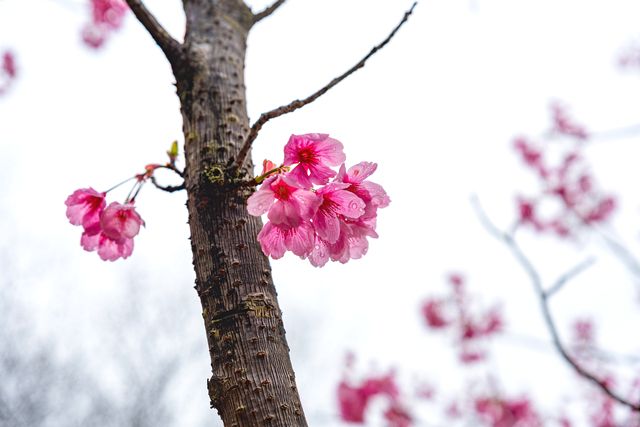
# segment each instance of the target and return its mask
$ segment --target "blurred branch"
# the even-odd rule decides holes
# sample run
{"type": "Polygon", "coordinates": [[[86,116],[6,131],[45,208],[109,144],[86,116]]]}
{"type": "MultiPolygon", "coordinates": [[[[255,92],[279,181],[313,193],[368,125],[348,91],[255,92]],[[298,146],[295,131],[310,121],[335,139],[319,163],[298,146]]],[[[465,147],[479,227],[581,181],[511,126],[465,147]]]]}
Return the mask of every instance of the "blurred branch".
{"type": "Polygon", "coordinates": [[[546,290],[545,294],[548,299],[550,297],[557,292],[569,281],[593,265],[596,261],[596,258],[590,257],[567,272],[561,276],[546,290]]]}
{"type": "Polygon", "coordinates": [[[270,120],[294,111],[307,105],[313,102],[356,71],[364,67],[368,59],[372,57],[377,52],[387,45],[403,25],[407,22],[417,4],[417,0],[404,15],[401,21],[381,43],[377,45],[363,58],[356,64],[348,70],[311,95],[301,100],[297,100],[262,114],[257,121],[253,124],[247,137],[237,157],[236,164],[237,169],[241,168],[252,145],[262,127],[270,120]]]}
{"type": "Polygon", "coordinates": [[[273,3],[273,4],[262,11],[256,14],[254,14],[253,22],[254,24],[267,17],[274,13],[278,8],[284,4],[286,0],[278,0],[273,3]]]}
{"type": "Polygon", "coordinates": [[[555,347],[561,356],[573,369],[579,375],[592,383],[612,399],[634,411],[640,412],[640,403],[633,403],[619,395],[608,386],[605,381],[601,380],[577,363],[562,343],[556,326],[549,308],[548,300],[564,283],[587,267],[575,268],[557,280],[555,284],[550,287],[551,292],[545,292],[541,278],[535,267],[515,240],[512,234],[501,231],[488,217],[480,205],[478,198],[474,196],[471,201],[477,215],[485,229],[493,236],[507,246],[529,277],[538,297],[544,320],[555,347]]]}

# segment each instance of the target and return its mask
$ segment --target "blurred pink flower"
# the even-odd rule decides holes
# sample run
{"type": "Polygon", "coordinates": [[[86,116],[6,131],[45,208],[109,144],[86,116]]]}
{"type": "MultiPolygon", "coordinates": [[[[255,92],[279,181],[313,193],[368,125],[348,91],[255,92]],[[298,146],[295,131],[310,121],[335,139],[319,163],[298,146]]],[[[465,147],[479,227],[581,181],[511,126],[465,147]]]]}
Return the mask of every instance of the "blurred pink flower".
{"type": "Polygon", "coordinates": [[[67,207],[66,215],[72,225],[82,225],[86,230],[95,231],[99,228],[100,216],[106,206],[105,193],[100,193],[90,187],[89,188],[79,189],[74,192],[66,199],[65,203],[67,207]]]}

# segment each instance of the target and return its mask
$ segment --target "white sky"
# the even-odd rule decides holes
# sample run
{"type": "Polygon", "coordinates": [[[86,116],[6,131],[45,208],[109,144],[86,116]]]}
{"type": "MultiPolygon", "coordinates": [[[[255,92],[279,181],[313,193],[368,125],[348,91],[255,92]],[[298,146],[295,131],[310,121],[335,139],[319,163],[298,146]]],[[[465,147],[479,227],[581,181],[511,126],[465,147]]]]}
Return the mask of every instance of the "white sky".
{"type": "MultiPolygon", "coordinates": [[[[254,158],[278,161],[290,133],[329,132],[344,143],[349,165],[366,159],[380,164],[373,180],[385,186],[393,204],[379,213],[379,238],[363,260],[317,269],[293,256],[272,263],[305,409],[314,425],[337,425],[332,397],[346,349],[356,352],[364,372],[372,363],[381,370],[394,365],[407,386],[416,375],[437,384],[446,393],[455,393],[463,383],[449,340],[425,332],[417,309],[424,296],[445,291],[444,278],[448,271],[461,270],[486,303],[502,300],[511,333],[547,339],[530,285],[508,252],[486,234],[471,211],[469,195],[476,193],[495,222],[507,226],[513,218],[513,194],[536,185],[512,153],[510,145],[513,134],[538,134],[548,126],[548,101],[559,98],[571,107],[573,115],[596,131],[615,128],[640,122],[640,74],[622,73],[614,66],[618,52],[638,35],[639,2],[628,0],[588,1],[568,0],[423,0],[399,35],[364,68],[311,106],[267,124],[255,144],[254,158]]],[[[106,302],[115,303],[128,293],[121,278],[144,271],[144,289],[181,295],[191,316],[184,335],[204,336],[193,284],[184,194],[169,195],[145,187],[138,204],[147,226],[136,239],[134,255],[124,262],[106,263],[79,248],[79,230],[66,223],[63,201],[74,189],[91,185],[100,191],[140,170],[148,162],[164,161],[164,152],[174,138],[182,142],[180,113],[171,72],[159,49],[132,16],[99,53],[83,48],[78,32],[87,18],[82,3],[76,0],[0,0],[0,47],[16,51],[20,77],[9,95],[0,99],[0,230],[5,245],[12,249],[18,267],[39,292],[35,307],[44,334],[54,323],[71,347],[78,346],[89,322],[100,322],[106,302]]],[[[290,0],[276,14],[258,25],[250,35],[246,74],[250,117],[255,119],[262,112],[308,94],[348,68],[386,36],[412,2],[408,0],[290,0]]],[[[603,254],[596,266],[559,295],[552,305],[563,330],[573,317],[590,313],[598,320],[603,344],[621,353],[638,353],[638,313],[637,288],[616,261],[603,254]]],[[[512,393],[532,393],[547,410],[558,409],[560,397],[575,387],[570,372],[551,351],[538,352],[504,341],[496,346],[495,372],[512,393]]],[[[623,197],[615,225],[631,248],[639,253],[638,140],[629,139],[596,143],[587,150],[601,185],[623,197]]],[[[559,245],[555,240],[527,238],[523,241],[548,281],[598,249],[594,245],[559,245]]],[[[148,6],[177,38],[182,38],[184,19],[179,1],[147,0],[148,6]]],[[[200,356],[193,393],[207,407],[204,376],[208,374],[208,360],[200,356]]],[[[256,10],[270,2],[253,1],[256,10]]]]}

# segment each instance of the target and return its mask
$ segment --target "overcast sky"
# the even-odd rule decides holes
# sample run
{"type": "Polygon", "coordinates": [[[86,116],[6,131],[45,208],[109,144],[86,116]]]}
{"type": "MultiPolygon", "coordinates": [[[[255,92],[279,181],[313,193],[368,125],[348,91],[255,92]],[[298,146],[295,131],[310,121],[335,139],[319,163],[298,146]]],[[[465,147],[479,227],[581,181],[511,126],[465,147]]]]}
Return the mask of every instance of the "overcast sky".
{"type": "MultiPolygon", "coordinates": [[[[514,219],[513,200],[517,190],[535,189],[535,182],[511,152],[511,138],[518,134],[539,135],[548,125],[548,103],[556,98],[570,106],[573,115],[596,131],[640,123],[640,74],[623,73],[615,66],[618,53],[639,35],[640,2],[630,0],[586,1],[570,0],[423,0],[399,35],[363,69],[309,107],[266,124],[254,146],[254,160],[282,160],[282,149],[291,133],[326,132],[344,143],[348,165],[367,160],[380,165],[372,179],[385,187],[393,203],[379,214],[379,235],[364,259],[317,269],[292,255],[272,263],[305,410],[318,425],[338,425],[333,392],[346,350],[355,351],[363,371],[395,366],[406,385],[417,375],[452,393],[463,383],[449,339],[428,335],[417,312],[422,298],[445,290],[444,275],[453,270],[465,272],[471,288],[487,302],[502,301],[510,333],[547,340],[532,289],[511,255],[483,231],[468,201],[476,193],[492,218],[506,229],[514,219]]],[[[8,47],[16,53],[20,76],[9,94],[0,99],[0,231],[19,268],[38,291],[33,307],[45,330],[54,321],[70,344],[89,334],[83,324],[95,318],[101,304],[126,296],[124,277],[143,271],[143,289],[185,295],[185,311],[193,312],[185,331],[204,337],[195,293],[183,193],[169,195],[145,187],[137,202],[147,226],[136,239],[133,257],[108,264],[79,248],[79,230],[66,222],[63,201],[74,189],[89,186],[102,190],[139,171],[146,163],[161,162],[172,139],[182,142],[181,119],[171,71],[159,50],[132,15],[98,53],[82,46],[79,33],[88,16],[80,0],[0,0],[0,51],[8,47]]],[[[259,24],[250,35],[246,73],[250,117],[312,92],[355,63],[388,34],[411,4],[410,0],[290,0],[276,14],[259,24]]],[[[622,353],[640,353],[636,330],[639,324],[637,287],[617,262],[587,241],[569,245],[524,234],[523,244],[549,281],[592,253],[599,256],[599,263],[553,301],[560,328],[566,330],[573,317],[590,313],[599,323],[603,345],[622,353]]],[[[532,394],[549,410],[558,408],[558,397],[574,389],[572,374],[552,351],[534,351],[506,340],[497,344],[496,372],[510,392],[532,394]]],[[[640,223],[638,140],[631,138],[595,143],[586,150],[601,186],[621,196],[621,207],[614,226],[637,254],[640,223]]],[[[147,0],[148,6],[176,38],[182,38],[184,19],[179,0],[147,0]]],[[[193,392],[207,406],[205,380],[209,367],[205,356],[194,369],[203,376],[193,392]]],[[[257,0],[250,3],[256,11],[270,2],[257,0]]]]}

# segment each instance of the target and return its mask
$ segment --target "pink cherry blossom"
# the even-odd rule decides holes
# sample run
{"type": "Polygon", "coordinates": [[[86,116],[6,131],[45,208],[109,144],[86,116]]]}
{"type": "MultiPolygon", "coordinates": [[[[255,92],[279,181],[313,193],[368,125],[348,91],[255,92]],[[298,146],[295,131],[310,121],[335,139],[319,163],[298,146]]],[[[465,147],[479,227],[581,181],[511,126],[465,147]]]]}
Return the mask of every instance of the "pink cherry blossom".
{"type": "Polygon", "coordinates": [[[10,78],[14,78],[17,73],[16,69],[15,58],[12,52],[7,51],[2,54],[2,65],[1,67],[3,72],[10,78]]]}
{"type": "Polygon", "coordinates": [[[314,192],[298,187],[295,182],[281,175],[266,179],[259,190],[252,194],[247,201],[247,207],[248,211],[251,215],[258,216],[268,212],[268,218],[274,224],[283,224],[292,227],[297,227],[304,221],[309,219],[314,215],[322,201],[314,192]]]}
{"type": "Polygon", "coordinates": [[[482,397],[475,400],[475,410],[478,415],[492,427],[542,427],[543,425],[539,416],[533,408],[529,398],[523,398],[510,400],[495,398],[482,397]]]}
{"type": "Polygon", "coordinates": [[[384,413],[384,419],[387,420],[389,427],[410,427],[412,424],[412,418],[406,409],[397,402],[393,402],[389,407],[384,413]]]}
{"type": "Polygon", "coordinates": [[[113,29],[118,28],[122,25],[122,22],[128,8],[127,4],[122,0],[91,0],[93,22],[96,24],[103,24],[113,29]]]}
{"type": "Polygon", "coordinates": [[[66,215],[72,225],[80,225],[94,234],[99,230],[100,216],[106,206],[105,193],[100,193],[90,187],[77,190],[68,197],[65,202],[67,206],[66,215]]]}
{"type": "Polygon", "coordinates": [[[85,44],[94,49],[100,48],[103,45],[110,33],[122,26],[123,19],[126,14],[128,7],[124,0],[91,0],[91,21],[83,27],[82,34],[82,38],[85,44]]]}
{"type": "Polygon", "coordinates": [[[9,88],[12,84],[15,79],[17,74],[17,70],[15,58],[14,54],[10,51],[5,51],[2,55],[0,59],[0,95],[4,94],[9,88]]]}
{"type": "Polygon", "coordinates": [[[364,214],[365,202],[359,197],[353,193],[345,190],[350,185],[343,183],[331,183],[319,189],[316,194],[321,197],[322,201],[315,215],[312,220],[317,234],[321,239],[330,244],[336,243],[340,235],[340,221],[344,218],[356,219],[364,214]]]}
{"type": "Polygon", "coordinates": [[[422,309],[422,313],[425,320],[430,328],[435,329],[439,329],[448,326],[451,322],[447,319],[446,319],[443,313],[443,307],[444,301],[439,299],[429,299],[423,304],[422,309]]]}
{"type": "Polygon", "coordinates": [[[343,151],[343,145],[337,140],[330,138],[328,134],[317,134],[316,133],[301,135],[291,135],[289,140],[284,149],[284,165],[288,166],[298,164],[290,173],[291,178],[297,181],[301,187],[307,188],[311,188],[313,184],[323,185],[327,183],[329,179],[335,176],[336,172],[331,169],[330,166],[337,166],[344,162],[346,158],[343,151]]]}
{"type": "Polygon", "coordinates": [[[100,222],[101,230],[104,235],[117,242],[133,238],[139,233],[140,227],[144,222],[136,211],[134,205],[129,203],[123,205],[117,202],[112,202],[102,213],[100,217],[100,222]]]}
{"type": "Polygon", "coordinates": [[[269,256],[275,259],[282,258],[287,250],[291,251],[295,254],[303,258],[308,256],[313,249],[315,238],[313,227],[309,222],[302,222],[297,226],[290,226],[286,224],[274,224],[268,221],[258,235],[258,240],[264,253],[269,256]]]}
{"type": "Polygon", "coordinates": [[[375,216],[375,209],[389,206],[390,199],[383,188],[378,184],[365,180],[377,170],[377,163],[366,162],[362,162],[346,170],[344,163],[341,167],[335,181],[351,184],[347,189],[352,192],[362,199],[366,203],[367,213],[364,217],[370,217],[375,216]]]}
{"type": "Polygon", "coordinates": [[[85,44],[90,47],[96,49],[101,47],[104,43],[106,41],[107,33],[105,30],[98,26],[92,24],[88,24],[83,27],[81,34],[82,39],[85,44]]]}
{"type": "Polygon", "coordinates": [[[132,254],[134,243],[132,238],[125,238],[118,240],[116,240],[108,236],[102,231],[95,234],[89,234],[86,230],[81,237],[81,246],[87,251],[92,251],[97,250],[98,254],[103,261],[114,261],[120,258],[126,259],[128,257],[132,254]]]}

